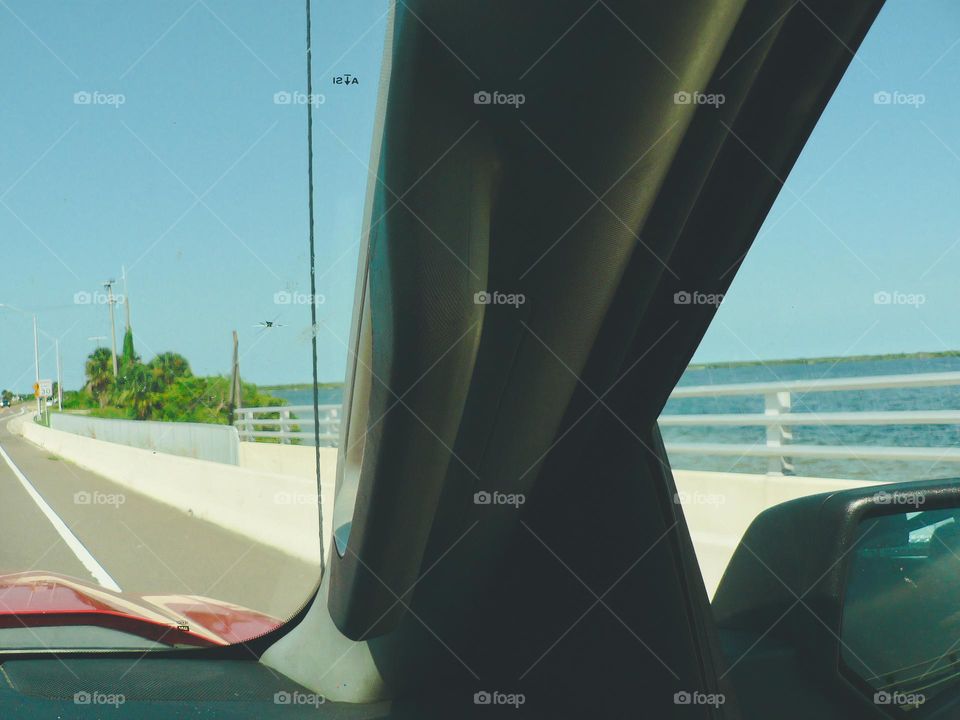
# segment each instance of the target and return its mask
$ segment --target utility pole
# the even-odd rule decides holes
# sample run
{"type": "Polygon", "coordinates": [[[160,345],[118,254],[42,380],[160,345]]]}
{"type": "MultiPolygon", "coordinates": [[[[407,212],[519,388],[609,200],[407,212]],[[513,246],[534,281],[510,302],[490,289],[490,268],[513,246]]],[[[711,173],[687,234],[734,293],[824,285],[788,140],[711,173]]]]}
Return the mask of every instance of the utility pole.
{"type": "Polygon", "coordinates": [[[229,421],[231,425],[234,423],[234,411],[238,408],[242,408],[242,388],[239,367],[239,348],[238,333],[234,329],[233,334],[233,351],[231,381],[230,398],[230,416],[229,421]]]}
{"type": "Polygon", "coordinates": [[[112,364],[114,376],[117,377],[119,373],[118,362],[116,333],[114,308],[115,300],[113,293],[113,286],[116,280],[112,280],[105,281],[103,285],[108,290],[108,301],[111,330],[112,344],[112,364]]]}
{"type": "MultiPolygon", "coordinates": [[[[40,380],[38,326],[36,314],[27,311],[12,305],[4,303],[0,303],[0,307],[24,314],[32,317],[34,334],[35,368],[35,381],[38,387],[40,380]]],[[[39,396],[37,396],[37,414],[38,419],[41,413],[41,402],[39,396]]]]}
{"type": "Polygon", "coordinates": [[[127,275],[125,270],[125,266],[122,266],[123,296],[123,302],[125,306],[126,327],[127,331],[131,330],[131,322],[130,299],[127,282],[127,275]]]}
{"type": "Polygon", "coordinates": [[[34,313],[33,318],[34,344],[35,356],[35,379],[37,387],[36,395],[37,409],[37,417],[40,418],[42,413],[42,408],[39,390],[40,379],[39,358],[39,350],[38,329],[37,318],[34,313]]]}
{"type": "Polygon", "coordinates": [[[63,398],[63,385],[61,365],[61,358],[59,338],[55,338],[57,372],[58,394],[57,400],[58,404],[58,410],[62,412],[63,408],[62,406],[63,398]]]}

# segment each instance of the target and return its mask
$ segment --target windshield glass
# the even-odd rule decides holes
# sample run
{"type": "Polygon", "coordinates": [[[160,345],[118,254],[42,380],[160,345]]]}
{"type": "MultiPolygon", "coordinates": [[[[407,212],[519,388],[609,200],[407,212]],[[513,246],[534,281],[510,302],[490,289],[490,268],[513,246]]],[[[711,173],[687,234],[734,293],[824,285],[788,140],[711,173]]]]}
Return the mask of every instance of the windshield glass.
{"type": "Polygon", "coordinates": [[[960,59],[950,25],[958,10],[951,3],[933,2],[923,6],[886,3],[787,178],[749,253],[723,272],[732,282],[726,295],[710,295],[693,288],[674,299],[680,304],[714,306],[717,314],[658,420],[709,593],[715,592],[734,549],[753,518],[768,507],[800,496],[872,484],[957,477],[960,411],[960,327],[957,323],[960,207],[940,200],[960,189],[960,133],[952,84],[960,59]]]}
{"type": "Polygon", "coordinates": [[[10,0],[0,7],[0,53],[5,61],[0,174],[0,431],[0,648],[208,646],[250,639],[282,624],[308,602],[320,581],[322,548],[329,547],[340,412],[371,141],[387,19],[387,0],[350,4],[314,1],[312,20],[312,89],[307,86],[307,19],[303,2],[45,2],[10,0]],[[313,248],[308,203],[308,109],[313,114],[313,248]]]}

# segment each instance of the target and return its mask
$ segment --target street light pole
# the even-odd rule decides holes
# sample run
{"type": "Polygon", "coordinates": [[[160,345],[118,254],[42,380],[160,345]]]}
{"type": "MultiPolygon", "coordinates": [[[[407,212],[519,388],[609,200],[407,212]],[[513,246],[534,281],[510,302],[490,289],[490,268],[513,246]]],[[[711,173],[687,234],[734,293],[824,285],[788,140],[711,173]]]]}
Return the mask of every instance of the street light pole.
{"type": "Polygon", "coordinates": [[[41,417],[41,400],[39,390],[40,377],[39,360],[39,341],[37,317],[34,313],[33,318],[34,344],[35,356],[35,381],[37,385],[37,390],[35,390],[37,407],[37,417],[41,417]]]}
{"type": "MultiPolygon", "coordinates": [[[[58,383],[59,395],[58,402],[59,408],[62,412],[63,393],[63,389],[62,370],[58,370],[59,378],[58,383]]],[[[62,359],[59,350],[59,341],[58,343],[58,365],[62,366],[62,359]]]]}
{"type": "MultiPolygon", "coordinates": [[[[28,312],[18,307],[8,304],[0,303],[0,308],[6,308],[32,317],[33,324],[34,340],[35,368],[35,382],[39,385],[40,379],[39,356],[39,342],[38,338],[39,334],[37,319],[37,314],[28,312]]],[[[37,396],[37,416],[39,417],[41,413],[41,402],[39,396],[37,396]]]]}
{"type": "Polygon", "coordinates": [[[54,341],[55,345],[56,364],[57,376],[57,409],[62,411],[63,391],[62,366],[61,360],[60,343],[59,338],[53,336],[48,333],[41,331],[45,336],[54,341]]]}
{"type": "Polygon", "coordinates": [[[57,403],[58,409],[62,411],[63,393],[63,388],[62,367],[60,347],[60,339],[44,331],[40,332],[55,343],[55,348],[57,375],[57,403]]]}
{"type": "Polygon", "coordinates": [[[104,286],[108,292],[108,300],[112,342],[112,365],[114,376],[117,377],[119,373],[118,368],[117,343],[116,339],[115,314],[114,309],[115,299],[113,293],[113,285],[116,281],[112,279],[104,282],[104,286]]]}
{"type": "Polygon", "coordinates": [[[63,392],[61,361],[59,338],[58,337],[55,341],[57,368],[58,398],[57,396],[58,410],[62,412],[63,392]]]}
{"type": "Polygon", "coordinates": [[[126,330],[130,331],[132,327],[131,324],[130,298],[128,288],[125,266],[122,266],[123,294],[122,301],[125,307],[126,326],[126,330]]]}

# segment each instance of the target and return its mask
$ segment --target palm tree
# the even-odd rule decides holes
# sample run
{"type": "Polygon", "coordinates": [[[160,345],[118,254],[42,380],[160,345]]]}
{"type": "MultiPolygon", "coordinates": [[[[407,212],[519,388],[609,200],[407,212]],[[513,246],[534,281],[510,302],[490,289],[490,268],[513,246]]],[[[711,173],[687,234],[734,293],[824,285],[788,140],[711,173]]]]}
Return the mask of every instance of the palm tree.
{"type": "Polygon", "coordinates": [[[160,405],[161,391],[153,374],[147,367],[141,364],[137,364],[128,371],[125,380],[124,388],[119,398],[119,404],[126,407],[135,419],[142,420],[149,420],[160,405]]]}
{"type": "Polygon", "coordinates": [[[112,352],[108,348],[100,347],[90,354],[85,364],[86,384],[88,390],[99,404],[100,408],[104,408],[108,401],[110,392],[113,388],[114,384],[112,352]]]}
{"type": "Polygon", "coordinates": [[[162,389],[168,387],[180,378],[193,376],[189,363],[185,357],[175,352],[164,352],[157,355],[149,362],[148,367],[162,389]]]}

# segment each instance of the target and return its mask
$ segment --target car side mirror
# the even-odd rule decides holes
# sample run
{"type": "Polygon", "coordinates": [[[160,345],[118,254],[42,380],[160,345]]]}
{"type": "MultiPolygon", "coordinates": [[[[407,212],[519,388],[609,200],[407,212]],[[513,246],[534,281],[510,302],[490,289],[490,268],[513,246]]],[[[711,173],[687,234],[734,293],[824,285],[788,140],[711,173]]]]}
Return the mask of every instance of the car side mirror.
{"type": "MultiPolygon", "coordinates": [[[[769,663],[789,655],[792,671],[783,673],[772,684],[783,684],[782,693],[803,684],[822,688],[823,694],[842,701],[858,717],[954,718],[960,716],[960,478],[876,486],[811,496],[778,505],[757,516],[744,535],[725,572],[712,604],[740,697],[751,692],[748,668],[759,669],[765,652],[769,663]]],[[[777,692],[770,685],[763,692],[777,692]]]]}

